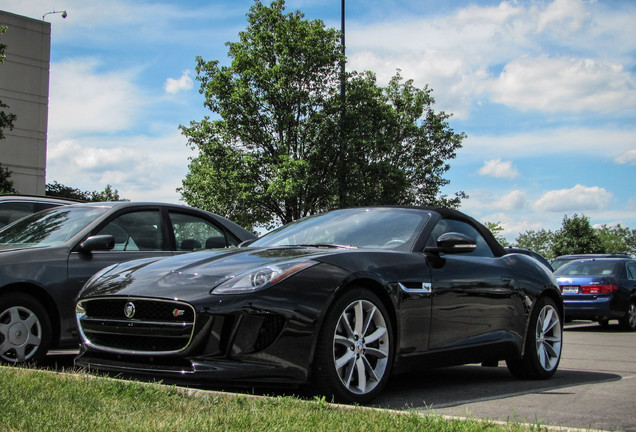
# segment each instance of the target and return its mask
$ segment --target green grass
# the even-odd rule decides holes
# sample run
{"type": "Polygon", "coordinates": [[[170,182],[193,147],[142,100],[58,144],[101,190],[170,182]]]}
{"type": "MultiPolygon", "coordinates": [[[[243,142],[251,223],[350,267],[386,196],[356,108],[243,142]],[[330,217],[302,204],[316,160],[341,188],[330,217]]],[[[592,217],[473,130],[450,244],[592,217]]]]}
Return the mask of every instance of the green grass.
{"type": "Polygon", "coordinates": [[[176,431],[180,432],[217,430],[224,431],[316,431],[417,431],[458,432],[544,430],[540,427],[515,424],[502,425],[478,420],[448,420],[436,415],[423,415],[411,412],[406,414],[361,408],[341,409],[322,400],[306,401],[291,397],[252,397],[210,392],[198,392],[196,397],[176,387],[107,379],[81,373],[63,374],[24,368],[0,367],[0,431],[176,431]]]}

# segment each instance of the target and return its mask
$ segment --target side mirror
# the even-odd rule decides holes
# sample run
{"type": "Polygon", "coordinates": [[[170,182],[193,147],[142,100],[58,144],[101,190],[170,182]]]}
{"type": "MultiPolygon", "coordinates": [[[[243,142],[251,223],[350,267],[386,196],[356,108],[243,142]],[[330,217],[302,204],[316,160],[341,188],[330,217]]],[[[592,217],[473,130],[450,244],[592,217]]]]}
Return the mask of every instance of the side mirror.
{"type": "Polygon", "coordinates": [[[473,252],[476,248],[476,241],[470,237],[464,234],[455,232],[449,232],[441,235],[437,240],[437,247],[429,247],[425,248],[425,252],[436,254],[443,253],[453,254],[456,253],[468,253],[473,252]]]}
{"type": "Polygon", "coordinates": [[[94,236],[90,236],[79,245],[79,251],[86,253],[94,251],[103,250],[110,250],[114,248],[115,242],[114,236],[110,235],[98,235],[94,236]]]}

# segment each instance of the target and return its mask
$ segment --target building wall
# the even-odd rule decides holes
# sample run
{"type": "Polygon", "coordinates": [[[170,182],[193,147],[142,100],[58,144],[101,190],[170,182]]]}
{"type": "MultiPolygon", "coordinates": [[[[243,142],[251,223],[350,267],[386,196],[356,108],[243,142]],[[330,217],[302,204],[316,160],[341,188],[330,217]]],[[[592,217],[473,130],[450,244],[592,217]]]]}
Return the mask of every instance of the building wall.
{"type": "Polygon", "coordinates": [[[0,25],[8,27],[7,32],[0,37],[0,41],[7,46],[5,63],[0,64],[0,100],[9,107],[3,110],[17,115],[13,130],[4,129],[5,139],[0,140],[0,162],[3,168],[8,168],[12,173],[10,178],[14,183],[14,188],[24,194],[44,195],[46,178],[46,153],[51,32],[51,24],[47,22],[0,11],[0,25]]]}

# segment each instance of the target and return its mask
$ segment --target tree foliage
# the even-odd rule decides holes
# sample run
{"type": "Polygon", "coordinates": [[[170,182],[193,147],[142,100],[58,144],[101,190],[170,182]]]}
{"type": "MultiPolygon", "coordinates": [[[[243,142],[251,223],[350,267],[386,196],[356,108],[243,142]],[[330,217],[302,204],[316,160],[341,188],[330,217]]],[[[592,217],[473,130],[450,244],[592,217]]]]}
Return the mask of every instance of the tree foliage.
{"type": "Polygon", "coordinates": [[[129,201],[128,199],[120,198],[118,189],[114,189],[108,184],[102,192],[95,191],[90,192],[88,191],[81,191],[80,189],[69,187],[54,181],[55,182],[46,184],[46,195],[50,196],[73,199],[83,201],[97,202],[116,201],[129,201]]]}
{"type": "Polygon", "coordinates": [[[179,191],[188,204],[221,214],[249,227],[286,223],[304,216],[337,207],[379,204],[427,204],[440,203],[457,206],[464,195],[461,191],[452,198],[439,195],[440,188],[449,182],[441,176],[450,168],[446,160],[454,158],[464,136],[454,133],[446,123],[449,115],[432,111],[433,99],[428,88],[418,89],[398,73],[386,88],[379,88],[371,72],[347,74],[346,97],[343,102],[340,93],[340,64],[344,60],[337,30],[326,28],[321,20],[306,20],[301,12],[286,13],[284,0],[276,0],[268,7],[257,0],[249,12],[247,29],[239,33],[239,42],[227,42],[231,65],[227,66],[198,58],[196,68],[206,106],[214,115],[181,127],[192,148],[199,152],[191,161],[189,171],[179,191]]]}
{"type": "Polygon", "coordinates": [[[18,193],[16,189],[14,188],[14,184],[12,180],[10,180],[11,172],[8,168],[2,167],[2,165],[0,162],[0,193],[4,193],[13,194],[18,193]]]}
{"type": "Polygon", "coordinates": [[[500,244],[505,247],[511,246],[507,239],[502,235],[504,229],[499,222],[493,223],[495,222],[485,222],[484,224],[493,235],[500,244]]]}
{"type": "Polygon", "coordinates": [[[514,242],[517,247],[534,250],[548,259],[553,259],[560,255],[594,253],[621,253],[636,255],[636,230],[619,225],[604,225],[595,229],[591,224],[589,218],[584,215],[575,214],[571,217],[564,216],[561,229],[554,232],[549,230],[526,231],[518,236],[514,242]]]}
{"type": "Polygon", "coordinates": [[[569,254],[582,253],[603,253],[602,246],[597,234],[592,226],[588,217],[581,215],[574,214],[570,219],[567,215],[564,217],[561,229],[555,232],[552,246],[553,252],[556,256],[569,254]]]}
{"type": "MultiPolygon", "coordinates": [[[[8,108],[8,105],[4,104],[0,99],[0,139],[4,139],[4,135],[3,130],[7,128],[11,131],[13,129],[15,120],[16,120],[16,115],[11,113],[6,112],[3,108],[8,108]]],[[[5,51],[7,47],[6,44],[0,43],[0,64],[4,63],[5,57],[5,51]]],[[[7,26],[0,26],[0,35],[4,34],[7,30],[7,26]]]]}
{"type": "Polygon", "coordinates": [[[554,237],[554,233],[549,230],[542,229],[538,231],[534,231],[528,230],[522,233],[517,237],[516,242],[517,247],[533,250],[547,259],[552,259],[556,257],[552,250],[552,246],[554,237]]]}

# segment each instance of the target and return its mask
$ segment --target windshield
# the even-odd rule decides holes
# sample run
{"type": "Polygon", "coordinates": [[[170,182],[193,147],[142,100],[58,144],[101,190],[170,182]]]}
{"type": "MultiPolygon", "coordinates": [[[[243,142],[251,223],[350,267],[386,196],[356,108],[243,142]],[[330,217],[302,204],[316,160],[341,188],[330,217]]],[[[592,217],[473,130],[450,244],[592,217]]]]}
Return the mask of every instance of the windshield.
{"type": "Polygon", "coordinates": [[[366,209],[352,209],[338,210],[323,214],[308,217],[284,226],[260,238],[250,245],[254,247],[303,245],[329,247],[381,248],[386,249],[411,249],[421,230],[430,217],[430,213],[421,210],[396,208],[380,208],[366,209]]]}
{"type": "Polygon", "coordinates": [[[109,210],[104,207],[69,207],[65,206],[43,211],[24,218],[0,230],[0,245],[11,245],[24,247],[47,246],[52,246],[64,243],[100,215],[109,210]]]}
{"type": "Polygon", "coordinates": [[[557,276],[587,276],[610,275],[615,274],[618,262],[613,260],[584,260],[580,261],[573,261],[558,268],[554,273],[557,276]]]}

